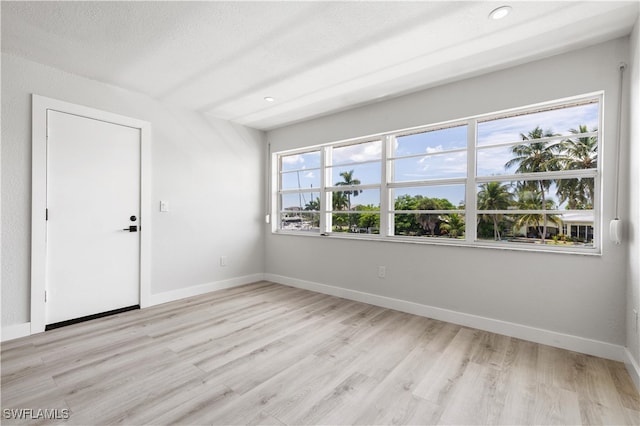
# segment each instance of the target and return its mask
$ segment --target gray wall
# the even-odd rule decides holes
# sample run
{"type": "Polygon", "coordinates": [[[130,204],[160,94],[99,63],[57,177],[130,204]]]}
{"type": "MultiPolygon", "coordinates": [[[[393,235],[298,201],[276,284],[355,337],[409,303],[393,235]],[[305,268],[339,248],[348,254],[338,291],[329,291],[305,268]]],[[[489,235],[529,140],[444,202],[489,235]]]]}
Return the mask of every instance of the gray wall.
{"type": "Polygon", "coordinates": [[[156,294],[264,272],[262,220],[264,193],[261,183],[264,172],[264,134],[238,125],[171,108],[145,96],[70,74],[2,53],[2,270],[2,327],[30,322],[30,295],[31,93],[37,94],[149,121],[152,127],[152,207],[151,292],[156,294]],[[170,201],[171,212],[159,213],[159,199],[170,201]],[[228,255],[229,265],[223,269],[218,262],[220,255],[228,255]]]}
{"type": "MultiPolygon", "coordinates": [[[[384,296],[619,345],[626,344],[625,323],[628,244],[617,246],[610,243],[605,232],[601,256],[589,256],[464,247],[453,247],[296,236],[274,235],[266,231],[266,273],[384,296]],[[377,278],[377,265],[387,266],[387,277],[383,280],[377,278]]],[[[618,63],[628,60],[629,39],[623,38],[595,46],[374,104],[268,132],[266,137],[275,151],[322,143],[485,113],[601,90],[605,90],[603,142],[600,155],[604,171],[603,230],[607,230],[614,213],[613,205],[615,174],[615,130],[618,93],[618,63]]],[[[622,201],[626,203],[629,192],[624,166],[622,184],[622,201]]],[[[628,143],[622,148],[628,156],[628,143]]]]}

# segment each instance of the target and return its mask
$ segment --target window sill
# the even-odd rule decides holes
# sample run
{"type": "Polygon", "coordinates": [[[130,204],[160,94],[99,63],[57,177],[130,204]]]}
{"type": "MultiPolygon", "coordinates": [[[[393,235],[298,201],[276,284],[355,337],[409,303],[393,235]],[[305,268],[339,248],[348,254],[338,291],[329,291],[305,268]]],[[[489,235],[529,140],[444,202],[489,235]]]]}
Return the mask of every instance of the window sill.
{"type": "Polygon", "coordinates": [[[388,237],[384,237],[374,234],[365,234],[329,233],[325,234],[313,233],[306,233],[295,231],[272,231],[272,235],[280,235],[301,237],[333,239],[344,240],[367,241],[407,244],[474,248],[526,252],[548,253],[589,256],[602,256],[601,249],[597,248],[587,248],[573,247],[569,249],[560,247],[548,246],[542,248],[539,244],[521,245],[505,245],[508,243],[503,243],[487,241],[468,242],[464,240],[458,240],[441,238],[419,237],[420,238],[398,236],[388,237]]]}

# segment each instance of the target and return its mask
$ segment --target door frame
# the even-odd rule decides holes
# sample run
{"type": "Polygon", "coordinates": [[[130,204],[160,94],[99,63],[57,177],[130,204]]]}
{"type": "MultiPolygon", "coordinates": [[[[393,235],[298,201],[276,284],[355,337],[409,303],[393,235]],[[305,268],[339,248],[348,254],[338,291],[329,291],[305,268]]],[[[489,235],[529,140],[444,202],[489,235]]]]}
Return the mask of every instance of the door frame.
{"type": "Polygon", "coordinates": [[[130,127],[140,129],[140,231],[140,272],[139,281],[140,307],[144,308],[150,305],[150,247],[151,225],[150,214],[151,198],[151,154],[150,150],[151,134],[151,126],[149,122],[55,99],[32,94],[32,166],[31,251],[31,306],[30,317],[31,335],[45,330],[46,307],[45,300],[47,249],[46,241],[47,225],[46,221],[47,191],[47,111],[51,110],[130,127]]]}

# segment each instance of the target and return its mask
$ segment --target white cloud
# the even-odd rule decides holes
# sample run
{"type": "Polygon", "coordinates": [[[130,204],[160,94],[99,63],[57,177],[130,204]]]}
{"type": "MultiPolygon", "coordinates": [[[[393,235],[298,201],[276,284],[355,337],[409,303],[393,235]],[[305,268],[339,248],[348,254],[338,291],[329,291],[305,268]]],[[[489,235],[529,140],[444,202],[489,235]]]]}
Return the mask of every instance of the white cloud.
{"type": "Polygon", "coordinates": [[[375,141],[366,143],[336,148],[333,151],[333,160],[334,164],[341,164],[353,162],[360,162],[380,159],[381,155],[382,145],[380,141],[375,141]]]}
{"type": "Polygon", "coordinates": [[[402,176],[408,178],[436,178],[459,177],[466,175],[466,169],[467,165],[465,152],[452,153],[422,157],[411,162],[404,161],[400,164],[396,163],[396,172],[402,176]]]}
{"type": "Polygon", "coordinates": [[[301,155],[289,155],[291,156],[286,156],[282,157],[282,161],[284,164],[293,165],[300,164],[304,163],[304,157],[301,155]]]}

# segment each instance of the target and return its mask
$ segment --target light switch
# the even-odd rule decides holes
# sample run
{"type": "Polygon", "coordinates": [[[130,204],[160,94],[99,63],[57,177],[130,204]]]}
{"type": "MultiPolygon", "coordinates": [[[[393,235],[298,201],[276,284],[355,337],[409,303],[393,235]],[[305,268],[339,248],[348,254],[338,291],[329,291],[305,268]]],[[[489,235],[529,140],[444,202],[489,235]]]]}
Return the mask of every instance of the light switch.
{"type": "Polygon", "coordinates": [[[166,201],[162,201],[161,199],[160,204],[160,211],[163,212],[168,212],[169,210],[169,203],[166,201]]]}

